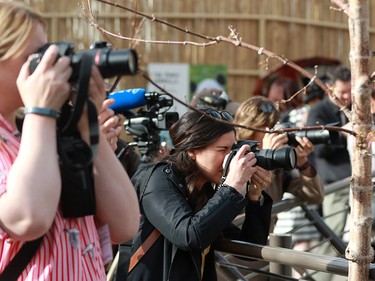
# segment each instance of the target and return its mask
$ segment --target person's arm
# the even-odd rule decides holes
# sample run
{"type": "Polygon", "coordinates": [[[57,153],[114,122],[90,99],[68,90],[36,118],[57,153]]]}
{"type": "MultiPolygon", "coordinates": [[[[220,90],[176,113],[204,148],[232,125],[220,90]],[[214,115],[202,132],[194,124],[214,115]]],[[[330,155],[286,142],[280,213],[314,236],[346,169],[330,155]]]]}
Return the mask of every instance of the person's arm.
{"type": "MultiPolygon", "coordinates": [[[[134,188],[125,170],[116,156],[114,152],[102,130],[99,130],[99,145],[98,152],[94,161],[94,174],[95,192],[97,212],[96,213],[96,222],[98,227],[108,223],[110,231],[111,238],[114,243],[120,243],[130,240],[137,232],[139,227],[140,215],[138,199],[134,188]]],[[[93,66],[90,80],[89,97],[94,104],[98,112],[101,110],[105,96],[104,82],[97,67],[93,66]]],[[[79,123],[79,127],[82,139],[88,141],[88,130],[87,117],[84,113],[79,123]]]]}
{"type": "Polygon", "coordinates": [[[222,231],[241,211],[245,205],[246,199],[232,187],[224,186],[217,190],[213,196],[200,211],[195,213],[190,206],[185,196],[178,187],[179,182],[169,179],[167,174],[162,171],[163,166],[155,170],[150,179],[141,201],[141,205],[146,217],[154,227],[158,229],[171,243],[184,250],[202,250],[215,241],[222,231]]]}
{"type": "Polygon", "coordinates": [[[236,240],[240,240],[248,242],[257,244],[266,245],[267,243],[270,227],[272,206],[273,202],[270,196],[266,192],[262,191],[262,196],[263,196],[261,201],[253,201],[247,200],[245,212],[245,218],[241,228],[238,227],[232,223],[227,227],[223,230],[223,234],[224,238],[236,240]]]}
{"type": "MultiPolygon", "coordinates": [[[[0,198],[0,227],[9,234],[12,238],[25,241],[36,239],[48,231],[55,217],[59,202],[61,190],[61,184],[56,141],[56,118],[30,113],[25,116],[22,133],[22,138],[18,156],[10,170],[7,180],[6,191],[0,198]]],[[[58,52],[57,46],[51,46],[46,52],[36,70],[30,75],[28,61],[23,65],[17,80],[17,85],[25,107],[47,108],[58,111],[69,95],[69,85],[67,81],[71,74],[70,61],[67,57],[62,57],[55,64],[55,59],[58,52]]]]}
{"type": "Polygon", "coordinates": [[[130,240],[137,232],[139,227],[140,215],[138,199],[134,188],[125,170],[102,133],[99,142],[100,142],[99,151],[94,163],[94,175],[97,211],[96,216],[99,224],[109,224],[112,241],[118,243],[130,240]]]}

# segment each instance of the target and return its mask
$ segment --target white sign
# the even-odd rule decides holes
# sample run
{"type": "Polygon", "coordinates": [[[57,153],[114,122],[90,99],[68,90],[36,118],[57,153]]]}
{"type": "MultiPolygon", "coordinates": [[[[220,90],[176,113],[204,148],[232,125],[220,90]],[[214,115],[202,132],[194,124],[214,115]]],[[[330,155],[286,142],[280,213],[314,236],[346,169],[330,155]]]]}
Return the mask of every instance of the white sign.
{"type": "MultiPolygon", "coordinates": [[[[148,66],[148,72],[151,80],[164,89],[169,93],[176,97],[183,102],[188,103],[190,87],[189,64],[167,63],[149,63],[148,66]]],[[[178,112],[180,117],[183,114],[189,109],[183,105],[175,100],[173,100],[173,106],[167,111],[172,112],[178,112]]],[[[147,89],[149,91],[153,91],[161,93],[161,90],[156,87],[152,84],[148,82],[147,89]]]]}

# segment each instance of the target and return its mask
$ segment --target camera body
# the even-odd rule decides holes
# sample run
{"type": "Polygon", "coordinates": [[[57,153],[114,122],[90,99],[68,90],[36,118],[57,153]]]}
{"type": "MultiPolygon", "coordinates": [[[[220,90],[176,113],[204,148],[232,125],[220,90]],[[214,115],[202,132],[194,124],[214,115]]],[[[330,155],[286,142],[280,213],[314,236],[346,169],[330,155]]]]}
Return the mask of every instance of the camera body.
{"type": "Polygon", "coordinates": [[[124,123],[126,133],[133,136],[134,141],[129,144],[135,146],[139,149],[141,155],[141,161],[148,162],[153,156],[157,154],[160,148],[160,132],[163,130],[168,130],[179,118],[179,114],[176,112],[169,112],[166,110],[173,105],[173,99],[165,97],[161,94],[154,92],[144,94],[147,101],[147,110],[141,109],[136,113],[132,111],[127,111],[125,114],[126,119],[124,123]]]}
{"type": "Polygon", "coordinates": [[[295,151],[292,147],[288,146],[283,147],[279,149],[258,149],[259,142],[252,140],[239,140],[231,149],[237,151],[245,144],[250,146],[250,152],[254,153],[257,160],[256,165],[268,170],[283,169],[287,171],[295,168],[297,161],[297,156],[295,151]]]}
{"type": "Polygon", "coordinates": [[[102,41],[96,42],[87,50],[81,50],[75,51],[73,43],[65,41],[61,41],[63,42],[48,43],[42,47],[34,54],[30,63],[30,73],[33,73],[40,62],[45,52],[52,43],[59,47],[59,54],[56,60],[62,56],[68,56],[71,60],[71,66],[73,70],[72,74],[69,80],[71,82],[77,82],[78,79],[82,61],[82,57],[85,55],[90,55],[93,59],[94,64],[97,66],[103,78],[109,78],[120,75],[135,75],[138,70],[138,56],[136,51],[132,49],[113,50],[107,42],[102,41]]]}
{"type": "MultiPolygon", "coordinates": [[[[323,130],[300,130],[293,132],[287,132],[288,141],[288,145],[293,146],[298,146],[299,144],[296,139],[296,136],[300,137],[304,137],[308,138],[311,143],[315,145],[316,144],[333,144],[337,142],[338,136],[339,138],[338,132],[330,131],[329,131],[325,129],[323,130]]],[[[293,127],[292,123],[284,122],[280,123],[276,123],[277,126],[281,126],[285,128],[293,128],[293,127]]]]}

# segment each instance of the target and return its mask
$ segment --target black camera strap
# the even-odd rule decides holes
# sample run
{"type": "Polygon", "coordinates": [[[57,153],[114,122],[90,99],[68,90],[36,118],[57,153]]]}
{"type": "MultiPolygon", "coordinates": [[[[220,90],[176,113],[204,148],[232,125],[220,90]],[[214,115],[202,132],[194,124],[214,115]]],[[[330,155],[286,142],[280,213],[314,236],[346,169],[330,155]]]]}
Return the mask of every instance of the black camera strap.
{"type": "Polygon", "coordinates": [[[224,182],[227,176],[229,170],[229,166],[231,161],[235,155],[237,151],[235,150],[231,150],[231,151],[227,158],[224,166],[223,173],[220,183],[221,185],[224,182]]]}
{"type": "Polygon", "coordinates": [[[62,116],[68,119],[63,128],[59,133],[57,138],[62,184],[62,190],[60,202],[61,209],[64,217],[81,217],[89,215],[94,215],[96,211],[96,205],[94,185],[93,166],[93,161],[97,153],[99,140],[99,131],[97,111],[94,104],[88,98],[89,83],[91,75],[91,70],[93,62],[93,57],[89,54],[83,54],[81,60],[78,79],[76,84],[77,88],[76,99],[74,106],[66,103],[62,110],[62,116]],[[77,124],[86,105],[87,107],[87,115],[89,127],[89,144],[82,139],[78,130],[77,124]]]}
{"type": "Polygon", "coordinates": [[[42,241],[44,236],[43,236],[35,240],[29,241],[24,243],[19,251],[5,268],[3,272],[0,275],[0,281],[16,281],[28,264],[35,254],[39,247],[42,241]]]}
{"type": "MultiPolygon", "coordinates": [[[[85,104],[87,105],[90,139],[91,156],[91,160],[94,159],[98,149],[99,137],[99,129],[96,109],[93,103],[89,100],[88,100],[89,82],[91,75],[91,70],[93,62],[92,56],[88,54],[83,54],[81,63],[80,68],[79,78],[76,85],[77,87],[76,100],[75,104],[73,108],[71,108],[70,117],[66,125],[61,131],[61,135],[73,135],[74,131],[76,130],[76,126],[82,114],[85,104]]],[[[68,158],[63,151],[60,150],[61,156],[63,161],[69,165],[74,165],[74,163],[71,163],[68,158]]],[[[76,163],[83,167],[84,167],[91,163],[76,163]]]]}

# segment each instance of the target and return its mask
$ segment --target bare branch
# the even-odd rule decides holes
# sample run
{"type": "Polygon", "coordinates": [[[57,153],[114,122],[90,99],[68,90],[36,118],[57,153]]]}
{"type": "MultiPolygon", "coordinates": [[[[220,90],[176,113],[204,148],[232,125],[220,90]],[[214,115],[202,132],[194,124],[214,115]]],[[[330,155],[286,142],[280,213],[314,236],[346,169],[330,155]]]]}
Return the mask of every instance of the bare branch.
{"type": "Polygon", "coordinates": [[[350,16],[350,8],[348,2],[343,0],[332,0],[330,1],[338,7],[331,7],[332,10],[336,10],[344,13],[350,16]]]}
{"type": "Polygon", "coordinates": [[[233,126],[234,127],[238,127],[254,131],[266,133],[276,133],[281,134],[287,132],[299,131],[306,130],[325,130],[342,132],[353,135],[353,136],[357,136],[357,134],[351,130],[345,128],[334,126],[327,126],[323,125],[311,126],[296,128],[283,128],[275,130],[276,129],[264,129],[247,126],[221,120],[212,117],[200,110],[188,104],[176,97],[165,89],[156,83],[148,76],[146,72],[143,71],[142,76],[149,82],[157,88],[163,93],[169,96],[178,102],[190,109],[200,113],[206,116],[216,122],[233,126]]]}

